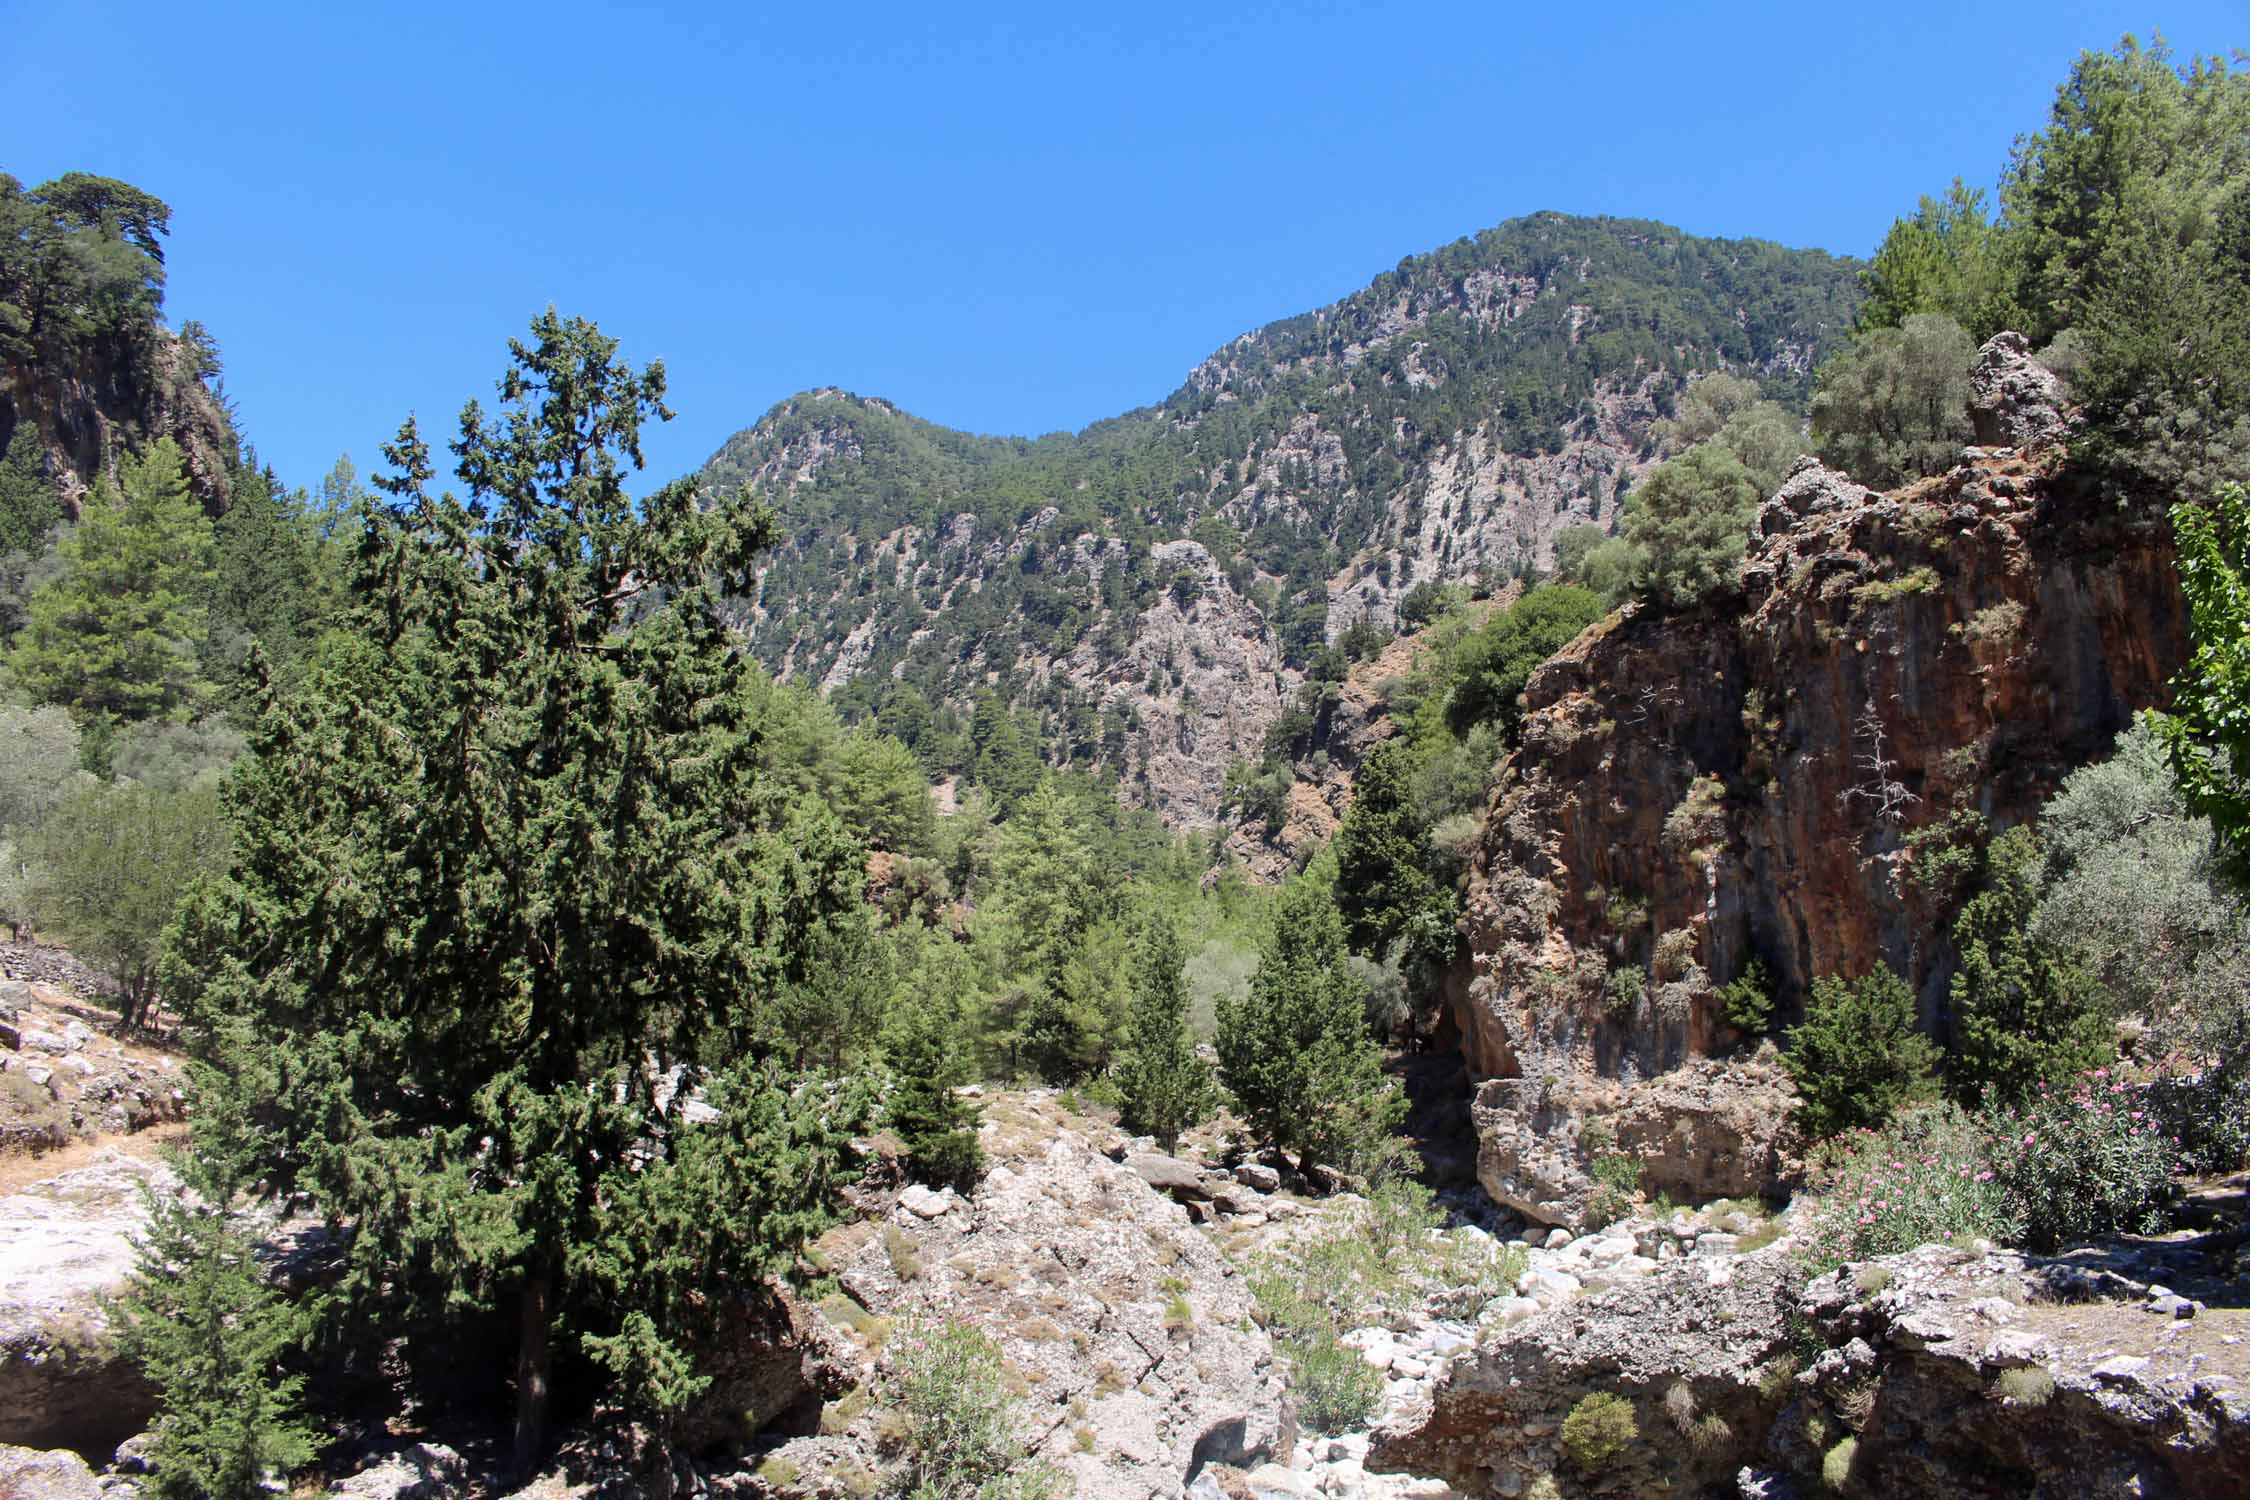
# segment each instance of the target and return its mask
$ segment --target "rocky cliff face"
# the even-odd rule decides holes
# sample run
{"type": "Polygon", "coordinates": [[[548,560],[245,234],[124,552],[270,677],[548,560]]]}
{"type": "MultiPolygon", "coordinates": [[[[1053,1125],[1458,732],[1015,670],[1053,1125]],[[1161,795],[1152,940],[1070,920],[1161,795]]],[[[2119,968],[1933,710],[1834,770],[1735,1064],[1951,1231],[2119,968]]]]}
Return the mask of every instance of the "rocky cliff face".
{"type": "Polygon", "coordinates": [[[1732,1193],[1772,1185],[1790,1157],[1780,1080],[1726,1067],[1696,1082],[1705,1105],[1677,1110],[1635,1100],[1683,1086],[1674,1071],[1733,1046],[1714,991],[1758,957],[1776,979],[1785,1010],[1815,977],[1889,965],[1911,981],[1936,1019],[1953,958],[1931,935],[1944,925],[1911,875],[1914,833],[1971,810],[2002,828],[2028,818],[2068,771],[2103,754],[2137,708],[2159,703],[2184,653],[2184,616],[2166,523],[2099,503],[2076,484],[2054,444],[2026,449],[1972,449],[1951,473],[1881,496],[1805,459],[1765,508],[1740,595],[1669,617],[1634,604],[1575,642],[1531,679],[1522,748],[1502,773],[1475,866],[1464,925],[1473,973],[1457,1015],[1472,1073],[1483,1078],[1484,1182],[1499,1200],[1542,1218],[1571,1221],[1583,1205],[1589,1121],[1652,1119],[1647,1160],[1656,1186],[1732,1193]],[[1738,1111],[1718,1101],[1739,1083],[1756,1102],[1738,1111]]]}
{"type": "Polygon", "coordinates": [[[1665,452],[1659,425],[1694,374],[1721,368],[1757,375],[1783,400],[1802,397],[1808,369],[1841,337],[1858,295],[1851,262],[1749,241],[1703,241],[1656,224],[1535,215],[1407,263],[1336,305],[1247,334],[1217,351],[1164,404],[1038,442],[970,436],[920,422],[886,403],[823,390],[793,398],[729,441],[702,472],[712,486],[751,485],[777,507],[785,540],[741,616],[754,649],[777,673],[880,699],[897,682],[961,706],[986,688],[1043,713],[1058,757],[1119,771],[1128,797],[1187,827],[1215,822],[1226,763],[1256,754],[1313,652],[1362,616],[1388,626],[1414,586],[1544,565],[1565,526],[1613,521],[1622,492],[1665,452]]]}
{"type": "Polygon", "coordinates": [[[180,446],[192,486],[213,515],[225,511],[229,493],[227,462],[237,441],[225,405],[194,375],[191,353],[179,338],[154,325],[123,344],[104,343],[79,366],[63,368],[37,364],[0,366],[0,451],[4,451],[20,424],[29,424],[68,514],[75,518],[80,502],[98,476],[115,477],[117,461],[126,453],[169,435],[180,446]]]}

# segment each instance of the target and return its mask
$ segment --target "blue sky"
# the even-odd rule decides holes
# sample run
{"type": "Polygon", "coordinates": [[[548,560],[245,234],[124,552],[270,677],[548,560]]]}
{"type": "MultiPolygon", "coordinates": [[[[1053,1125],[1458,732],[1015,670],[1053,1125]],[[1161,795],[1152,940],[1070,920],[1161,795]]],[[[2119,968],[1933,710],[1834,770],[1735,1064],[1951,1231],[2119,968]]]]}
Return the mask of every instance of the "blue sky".
{"type": "Polygon", "coordinates": [[[366,466],[409,409],[435,437],[500,373],[506,340],[545,304],[596,318],[637,359],[665,359],[678,418],[647,445],[657,477],[685,471],[790,391],[834,383],[974,431],[1069,429],[1164,396],[1199,357],[1239,331],[1334,300],[1407,255],[1539,208],[1655,217],[1693,230],[1866,254],[1896,214],[1958,173],[1989,183],[2016,133],[2036,126],[2074,54],[2159,25],[2183,53],[2250,45],[2242,3],[2174,3],[2166,15],[2107,4],[1661,5],[750,6],[167,4],[0,0],[0,167],[32,184],[73,168],[126,178],[174,205],[169,316],[202,318],[218,336],[247,433],[290,482],[314,483],[340,451],[366,466]]]}

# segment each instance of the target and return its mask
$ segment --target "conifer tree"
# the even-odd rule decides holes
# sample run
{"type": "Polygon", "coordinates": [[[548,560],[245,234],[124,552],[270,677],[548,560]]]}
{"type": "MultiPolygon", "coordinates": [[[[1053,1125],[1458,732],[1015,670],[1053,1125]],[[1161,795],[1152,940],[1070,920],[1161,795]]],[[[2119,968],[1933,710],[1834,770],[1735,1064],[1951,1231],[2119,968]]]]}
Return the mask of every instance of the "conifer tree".
{"type": "Polygon", "coordinates": [[[1245,998],[1221,1002],[1218,1019],[1220,1079],[1259,1139],[1298,1154],[1303,1172],[1323,1163],[1349,1165],[1375,1157],[1406,1111],[1404,1098],[1382,1075],[1380,1049],[1367,1032],[1360,989],[1349,971],[1342,923],[1327,881],[1302,876],[1285,888],[1261,948],[1259,965],[1245,998]]]}
{"type": "Polygon", "coordinates": [[[1984,889],[1964,905],[1953,930],[1960,957],[1951,988],[1953,1035],[1946,1066],[1948,1090],[1964,1104],[2019,1101],[2043,1080],[2058,1078],[2108,1061],[2113,1054],[2110,1026],[2099,1010],[2090,979],[2030,929],[2039,899],[2043,850],[2030,828],[2015,828],[1995,839],[1987,853],[1984,889]]]}
{"type": "Polygon", "coordinates": [[[635,502],[625,488],[646,419],[666,417],[661,366],[635,373],[593,325],[548,311],[512,349],[496,415],[469,402],[454,449],[467,499],[430,494],[430,455],[411,419],[385,454],[395,470],[356,542],[352,633],[331,638],[297,693],[273,697],[228,792],[237,832],[232,868],[185,903],[164,978],[216,1073],[198,1098],[198,1144],[277,1197],[299,1195],[354,1230],[328,1304],[341,1332],[384,1342],[476,1318],[513,1326],[517,1465],[528,1470],[542,1451],[555,1358],[574,1360],[631,1410],[660,1421],[702,1387],[696,1353],[728,1296],[753,1292],[826,1223],[867,1099],[820,1074],[788,1074],[757,1047],[761,1002],[802,969],[818,928],[861,902],[863,856],[821,807],[762,784],[746,661],[727,629],[720,598],[747,591],[771,518],[738,496],[705,507],[690,480],[635,502]]]}
{"type": "Polygon", "coordinates": [[[1127,1042],[1116,1076],[1127,1125],[1156,1137],[1166,1152],[1176,1151],[1180,1132],[1206,1120],[1217,1103],[1211,1069],[1198,1055],[1188,1023],[1188,998],[1184,975],[1185,954],[1175,925],[1159,915],[1148,922],[1135,946],[1133,970],[1133,999],[1127,1042]]]}
{"type": "Polygon", "coordinates": [[[885,1107],[889,1125],[900,1141],[909,1176],[928,1185],[969,1189],[982,1174],[984,1161],[977,1130],[979,1111],[955,1092],[966,1076],[958,1029],[936,1005],[906,1006],[891,1036],[888,1050],[895,1084],[885,1107]]]}
{"type": "Polygon", "coordinates": [[[168,437],[122,463],[118,489],[100,480],[85,505],[78,525],[60,545],[63,572],[31,595],[27,621],[9,656],[10,676],[32,702],[65,706],[83,723],[189,718],[208,690],[199,669],[212,576],[212,526],[189,489],[179,449],[168,437]]]}
{"type": "Polygon", "coordinates": [[[36,554],[63,515],[54,485],[45,475],[37,436],[30,421],[19,418],[0,461],[0,557],[11,553],[36,554]]]}
{"type": "Polygon", "coordinates": [[[1893,970],[1880,965],[1868,975],[1850,982],[1832,974],[1814,980],[1802,1024],[1789,1030],[1784,1061],[1800,1095],[1799,1119],[1811,1137],[1824,1138],[1851,1128],[1879,1126],[1901,1107],[1934,1093],[1933,1046],[1915,1028],[1914,994],[1893,970]]]}

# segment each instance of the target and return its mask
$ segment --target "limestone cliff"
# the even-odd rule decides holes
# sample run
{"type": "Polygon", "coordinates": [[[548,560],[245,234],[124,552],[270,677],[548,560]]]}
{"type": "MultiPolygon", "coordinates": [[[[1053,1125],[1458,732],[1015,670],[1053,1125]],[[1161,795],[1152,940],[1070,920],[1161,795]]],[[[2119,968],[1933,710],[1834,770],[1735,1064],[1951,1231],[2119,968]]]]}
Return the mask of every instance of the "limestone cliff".
{"type": "Polygon", "coordinates": [[[81,501],[99,475],[114,477],[122,455],[168,435],[180,446],[192,487],[213,515],[225,511],[229,493],[228,461],[237,442],[226,406],[194,372],[194,352],[177,336],[153,323],[130,337],[102,341],[69,366],[46,363],[0,364],[0,451],[4,451],[19,426],[28,423],[68,514],[75,518],[81,501]]]}
{"type": "Polygon", "coordinates": [[[1890,965],[1916,985],[1929,1019],[1939,1020],[1953,957],[1938,938],[1946,916],[1910,877],[1913,833],[1973,810],[2001,828],[2027,819],[2067,772],[2103,754],[2137,708],[2159,703],[2183,655],[2184,614],[2162,517],[2095,501],[2052,443],[2029,449],[1972,449],[1952,472],[1883,496],[1806,459],[1765,507],[1739,594],[1675,615],[1632,604],[1573,644],[1532,677],[1521,749],[1502,770],[1475,865],[1463,926],[1473,972],[1458,1010],[1485,1145],[1480,1175],[1496,1198],[1542,1218],[1572,1221],[1584,1204],[1588,1118],[1614,1116],[1607,1131],[1643,1154],[1652,1190],[1739,1192],[1770,1185],[1789,1163],[1785,1084],[1770,1070],[1703,1062],[1742,1040],[1727,1031],[1714,990],[1758,957],[1776,979],[1785,1013],[1814,977],[1890,965]]]}

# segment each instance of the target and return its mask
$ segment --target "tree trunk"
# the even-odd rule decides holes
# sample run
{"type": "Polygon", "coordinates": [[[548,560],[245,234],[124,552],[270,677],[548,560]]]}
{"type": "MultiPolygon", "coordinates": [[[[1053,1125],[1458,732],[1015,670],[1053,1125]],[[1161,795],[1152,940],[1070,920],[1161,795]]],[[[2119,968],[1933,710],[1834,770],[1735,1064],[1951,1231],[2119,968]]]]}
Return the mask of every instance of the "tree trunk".
{"type": "Polygon", "coordinates": [[[549,1397],[552,1272],[546,1264],[538,1264],[529,1272],[522,1292],[521,1333],[516,1377],[517,1403],[514,1438],[514,1461],[518,1478],[528,1480],[543,1449],[549,1397]]]}

